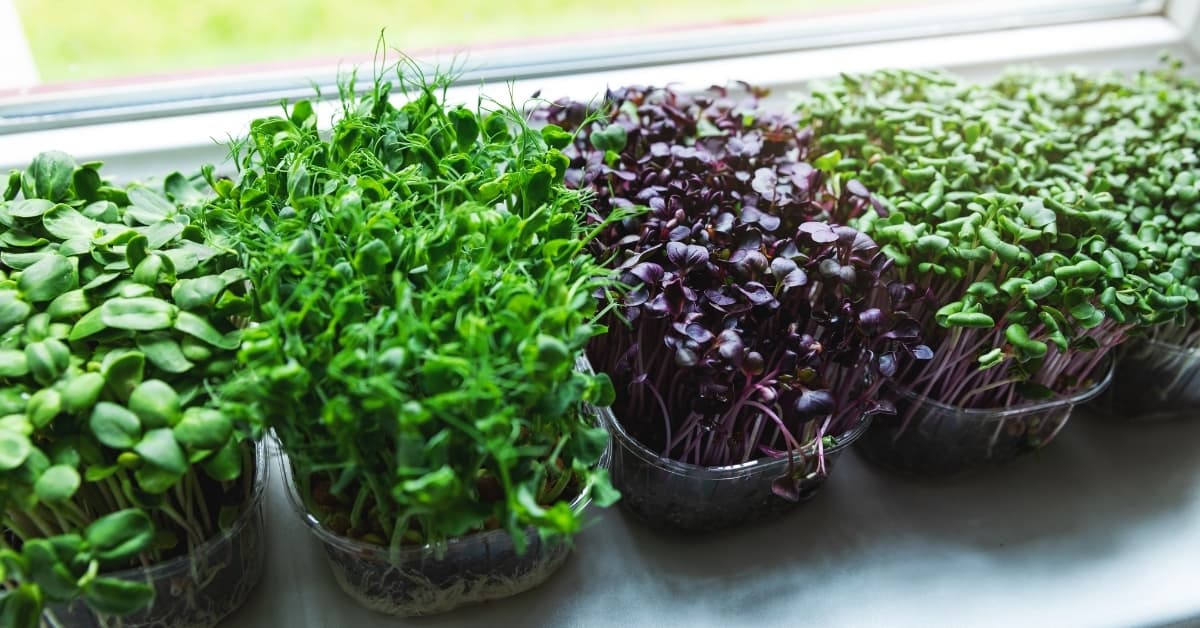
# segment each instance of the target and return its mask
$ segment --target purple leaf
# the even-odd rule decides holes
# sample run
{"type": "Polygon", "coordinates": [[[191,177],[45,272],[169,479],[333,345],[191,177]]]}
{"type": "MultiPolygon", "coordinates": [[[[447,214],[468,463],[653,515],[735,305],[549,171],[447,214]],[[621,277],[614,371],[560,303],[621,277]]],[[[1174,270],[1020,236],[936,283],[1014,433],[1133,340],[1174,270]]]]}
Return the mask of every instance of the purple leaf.
{"type": "Polygon", "coordinates": [[[751,281],[742,286],[737,286],[738,291],[745,295],[749,301],[755,305],[762,305],[770,303],[775,300],[770,291],[762,284],[758,282],[751,281]]]}
{"type": "Polygon", "coordinates": [[[660,318],[667,316],[670,312],[670,306],[664,294],[660,293],[644,305],[648,313],[660,318]]]}
{"type": "Polygon", "coordinates": [[[645,286],[643,285],[627,293],[624,298],[624,305],[628,307],[635,307],[645,304],[649,299],[649,293],[645,286]]]}
{"type": "Polygon", "coordinates": [[[914,340],[920,336],[920,326],[914,319],[904,319],[895,324],[891,330],[883,335],[883,338],[901,340],[914,340]]]}
{"type": "Polygon", "coordinates": [[[897,355],[893,352],[888,352],[881,355],[877,358],[877,364],[879,372],[884,376],[889,378],[894,376],[897,370],[897,355]]]}
{"type": "Polygon", "coordinates": [[[734,225],[735,219],[732,213],[726,212],[721,212],[713,223],[713,230],[720,233],[730,233],[732,230],[734,225]]]}
{"type": "Polygon", "coordinates": [[[797,264],[789,258],[777,257],[770,261],[771,272],[775,277],[777,281],[781,281],[792,272],[799,269],[797,264]]]}
{"type": "Polygon", "coordinates": [[[706,344],[713,340],[714,336],[709,330],[702,325],[697,323],[690,323],[685,327],[685,332],[688,337],[701,345],[706,344]]]}
{"type": "Polygon", "coordinates": [[[760,252],[755,250],[749,250],[738,256],[735,267],[742,276],[751,276],[767,269],[769,263],[766,256],[760,252]]]}
{"type": "Polygon", "coordinates": [[[679,242],[689,238],[692,234],[691,228],[681,225],[673,228],[668,235],[669,239],[673,242],[679,242]]]}
{"type": "Polygon", "coordinates": [[[827,258],[822,260],[818,265],[818,269],[821,275],[827,278],[840,277],[840,272],[842,267],[835,259],[827,258]]]}
{"type": "Polygon", "coordinates": [[[704,292],[704,296],[712,303],[715,305],[725,307],[737,303],[737,299],[731,296],[724,291],[719,289],[709,289],[704,292]]]}
{"type": "Polygon", "coordinates": [[[799,230],[800,232],[808,235],[815,243],[822,244],[837,242],[839,238],[837,233],[829,224],[809,221],[800,225],[799,230]]]}
{"type": "Polygon", "coordinates": [[[781,225],[781,220],[779,217],[772,214],[764,214],[759,219],[758,223],[761,228],[768,232],[774,232],[781,225]]]}
{"type": "Polygon", "coordinates": [[[752,183],[752,189],[759,193],[763,199],[773,203],[776,199],[777,195],[776,187],[778,183],[778,179],[776,174],[771,168],[759,168],[755,170],[753,182],[752,183]]]}
{"type": "Polygon", "coordinates": [[[795,402],[795,410],[802,417],[810,419],[829,415],[834,409],[835,403],[833,395],[828,390],[813,390],[809,389],[804,391],[795,402]]]}
{"type": "Polygon", "coordinates": [[[675,365],[685,368],[689,368],[694,366],[698,363],[699,359],[698,355],[693,351],[685,346],[680,345],[675,352],[675,365]]]}
{"type": "Polygon", "coordinates": [[[693,266],[707,262],[709,257],[708,251],[705,247],[698,245],[686,245],[680,242],[672,242],[667,243],[667,251],[668,259],[677,266],[681,268],[689,268],[693,266]]]}
{"type": "Polygon", "coordinates": [[[852,195],[863,198],[869,198],[870,194],[866,187],[857,179],[852,179],[846,183],[846,190],[852,195]]]}
{"type": "Polygon", "coordinates": [[[930,360],[935,356],[934,351],[926,345],[922,344],[912,347],[912,355],[915,359],[922,360],[930,360]]]}
{"type": "Polygon", "coordinates": [[[718,347],[718,351],[721,357],[736,364],[740,361],[744,353],[744,345],[741,338],[736,331],[730,330],[723,330],[717,337],[718,347]]]}
{"type": "Polygon", "coordinates": [[[663,278],[664,271],[661,265],[651,262],[641,262],[630,269],[629,273],[636,277],[647,284],[655,284],[663,278]]]}
{"type": "Polygon", "coordinates": [[[859,323],[865,333],[869,335],[876,335],[886,320],[884,313],[878,308],[870,308],[859,313],[859,323]]]}

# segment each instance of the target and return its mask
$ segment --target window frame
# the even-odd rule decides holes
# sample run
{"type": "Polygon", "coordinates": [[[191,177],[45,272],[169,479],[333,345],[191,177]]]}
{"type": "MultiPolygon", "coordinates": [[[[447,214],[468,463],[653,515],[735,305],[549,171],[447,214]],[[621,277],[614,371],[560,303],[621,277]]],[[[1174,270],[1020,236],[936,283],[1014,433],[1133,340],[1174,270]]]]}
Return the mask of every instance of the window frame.
{"type": "MultiPolygon", "coordinates": [[[[499,78],[462,81],[452,91],[461,102],[473,102],[481,91],[486,96],[503,100],[528,97],[538,91],[545,97],[568,96],[582,100],[600,96],[607,85],[673,83],[689,90],[732,80],[743,80],[772,89],[772,99],[785,100],[811,80],[825,78],[840,72],[864,72],[887,66],[902,67],[943,68],[971,78],[986,78],[1013,64],[1037,62],[1055,67],[1074,65],[1098,69],[1131,70],[1154,65],[1163,50],[1193,64],[1200,63],[1200,0],[1169,0],[1160,14],[914,37],[826,47],[815,47],[668,63],[650,63],[522,76],[498,74],[499,78]]],[[[25,166],[34,153],[53,147],[87,160],[101,160],[128,176],[141,176],[171,168],[195,168],[196,163],[221,162],[225,157],[222,141],[243,134],[250,120],[279,112],[278,101],[313,96],[312,84],[277,97],[271,106],[255,100],[248,106],[234,98],[213,97],[191,108],[127,112],[112,118],[88,117],[85,107],[75,119],[60,113],[35,116],[19,125],[5,126],[0,115],[0,172],[25,166]]],[[[333,115],[332,107],[321,111],[322,120],[333,115]]]]}

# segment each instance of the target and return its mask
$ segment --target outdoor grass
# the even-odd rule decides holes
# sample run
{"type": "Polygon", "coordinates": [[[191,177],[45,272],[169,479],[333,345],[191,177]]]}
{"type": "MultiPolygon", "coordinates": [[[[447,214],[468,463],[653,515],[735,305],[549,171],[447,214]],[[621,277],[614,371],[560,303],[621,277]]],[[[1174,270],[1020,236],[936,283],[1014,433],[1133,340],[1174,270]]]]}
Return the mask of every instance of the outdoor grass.
{"type": "Polygon", "coordinates": [[[207,0],[198,3],[169,0],[15,0],[42,82],[83,81],[125,76],[168,74],[223,66],[319,60],[358,63],[369,59],[381,29],[385,29],[389,45],[411,54],[436,49],[462,49],[470,45],[542,41],[608,33],[631,33],[734,21],[777,20],[781,17],[837,13],[884,5],[911,4],[914,0],[738,0],[683,0],[583,2],[575,0],[453,0],[449,2],[366,0],[335,2],[320,0],[265,1],[243,0],[207,0]]]}

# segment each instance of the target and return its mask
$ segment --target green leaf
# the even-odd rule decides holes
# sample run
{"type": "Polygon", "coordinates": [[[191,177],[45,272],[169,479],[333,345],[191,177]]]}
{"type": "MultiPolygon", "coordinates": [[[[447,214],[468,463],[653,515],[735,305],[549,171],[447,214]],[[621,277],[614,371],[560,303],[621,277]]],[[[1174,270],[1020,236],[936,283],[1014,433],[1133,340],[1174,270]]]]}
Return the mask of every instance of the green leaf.
{"type": "Polygon", "coordinates": [[[166,332],[150,332],[138,334],[136,338],[137,346],[154,366],[168,373],[184,373],[195,366],[186,356],[179,343],[166,332]]]}
{"type": "Polygon", "coordinates": [[[827,172],[835,172],[842,159],[842,154],[840,150],[834,150],[816,158],[813,162],[813,166],[820,170],[827,172]]]}
{"type": "Polygon", "coordinates": [[[49,424],[63,409],[63,400],[60,392],[52,388],[47,388],[39,391],[30,397],[26,411],[28,417],[33,426],[40,429],[49,424]]]}
{"type": "Polygon", "coordinates": [[[436,470],[425,474],[417,479],[403,481],[397,487],[397,493],[404,501],[427,506],[433,506],[450,501],[457,497],[461,489],[461,482],[450,466],[442,466],[436,470]]]}
{"type": "Polygon", "coordinates": [[[101,165],[100,163],[84,164],[74,171],[72,179],[73,188],[77,197],[85,200],[92,201],[98,198],[99,190],[103,186],[103,182],[99,174],[98,170],[101,165]]]}
{"type": "Polygon", "coordinates": [[[22,549],[23,554],[28,558],[30,575],[32,579],[51,600],[64,601],[70,600],[78,591],[78,585],[66,566],[58,559],[54,547],[48,539],[34,539],[27,542],[22,549]]]}
{"type": "Polygon", "coordinates": [[[191,407],[184,412],[183,417],[173,429],[174,436],[179,442],[190,450],[207,450],[219,448],[228,441],[233,431],[233,426],[230,420],[219,411],[211,408],[197,407],[191,407]]]}
{"type": "Polygon", "coordinates": [[[25,321],[32,311],[32,306],[20,298],[18,292],[14,290],[0,290],[0,334],[4,333],[13,326],[25,321]]]}
{"type": "Polygon", "coordinates": [[[468,150],[471,145],[475,142],[479,134],[479,125],[474,113],[461,107],[448,111],[448,116],[453,124],[455,131],[457,143],[461,150],[468,150]]]}
{"type": "Polygon", "coordinates": [[[145,187],[132,187],[127,192],[129,199],[132,204],[126,211],[126,215],[130,217],[137,222],[146,225],[150,225],[173,218],[177,212],[176,207],[159,194],[145,187]]]}
{"type": "Polygon", "coordinates": [[[119,400],[127,400],[134,389],[144,379],[145,357],[142,353],[135,351],[111,351],[105,357],[102,363],[100,372],[104,376],[109,389],[119,400]]]}
{"type": "Polygon", "coordinates": [[[591,471],[591,480],[590,495],[594,504],[599,507],[607,507],[613,505],[620,499],[621,495],[619,491],[613,487],[607,469],[600,468],[591,471]]]}
{"type": "Polygon", "coordinates": [[[606,373],[599,373],[592,376],[585,390],[584,400],[595,406],[602,407],[610,406],[615,402],[616,396],[614,387],[610,378],[606,373]]]}
{"type": "MultiPolygon", "coordinates": [[[[125,249],[125,258],[129,268],[137,268],[146,258],[148,254],[148,237],[139,234],[130,239],[126,244],[125,249]]],[[[144,282],[139,281],[139,283],[148,283],[144,282]]]]}
{"type": "Polygon", "coordinates": [[[112,272],[114,273],[100,273],[83,285],[82,290],[87,291],[91,291],[105,286],[115,280],[122,276],[118,273],[112,272]]]}
{"type": "Polygon", "coordinates": [[[148,430],[141,440],[133,449],[147,461],[163,470],[177,475],[181,475],[187,472],[188,466],[186,456],[174,436],[171,428],[164,427],[148,430]]]}
{"type": "MultiPolygon", "coordinates": [[[[12,201],[21,190],[22,175],[21,171],[13,169],[9,173],[7,184],[0,199],[7,201],[12,201]]],[[[0,576],[0,580],[2,580],[3,576],[0,576]]]]}
{"type": "Polygon", "coordinates": [[[184,229],[184,225],[176,222],[160,222],[147,227],[142,227],[138,228],[139,232],[147,238],[147,248],[150,250],[158,250],[168,243],[180,236],[184,229]]]}
{"type": "MultiPolygon", "coordinates": [[[[90,203],[81,210],[81,214],[88,218],[111,225],[114,225],[119,222],[119,209],[115,203],[105,200],[99,200],[90,203]]],[[[117,230],[104,238],[99,243],[109,244],[105,241],[121,232],[117,230]]]]}
{"type": "Polygon", "coordinates": [[[83,289],[75,289],[61,294],[50,303],[46,310],[52,318],[58,320],[72,318],[87,313],[92,308],[83,289]]]}
{"type": "Polygon", "coordinates": [[[153,379],[144,381],[135,388],[130,395],[128,405],[129,409],[139,417],[142,425],[147,428],[171,427],[179,423],[182,414],[180,398],[174,389],[168,383],[153,379]]]}
{"type": "Polygon", "coordinates": [[[135,509],[126,509],[101,517],[86,528],[84,535],[96,558],[104,562],[121,562],[129,559],[148,548],[154,536],[153,525],[147,514],[135,509]]]}
{"type": "Polygon", "coordinates": [[[611,151],[617,154],[625,148],[627,141],[627,132],[625,128],[618,124],[610,124],[604,129],[593,131],[590,137],[591,144],[597,149],[604,152],[611,151]]]}
{"type": "Polygon", "coordinates": [[[568,444],[569,452],[572,458],[586,465],[592,465],[598,461],[608,447],[609,443],[609,433],[602,427],[582,429],[572,435],[568,444]]]}
{"type": "Polygon", "coordinates": [[[100,308],[100,319],[107,327],[137,331],[150,331],[170,328],[175,321],[180,308],[164,300],[153,297],[137,297],[135,298],[114,298],[104,302],[100,308]]]}
{"type": "Polygon", "coordinates": [[[0,471],[7,471],[21,466],[29,456],[32,449],[32,446],[27,436],[8,430],[0,430],[0,471]]]}
{"type": "Polygon", "coordinates": [[[175,329],[205,342],[218,348],[229,350],[237,349],[240,345],[240,333],[236,331],[223,335],[218,331],[204,318],[186,311],[179,311],[174,324],[175,329]]]}
{"type": "Polygon", "coordinates": [[[24,351],[13,349],[0,349],[0,378],[16,378],[25,376],[28,372],[28,366],[26,360],[24,351]]]}
{"type": "Polygon", "coordinates": [[[145,464],[135,471],[134,476],[141,491],[151,495],[161,495],[172,489],[182,481],[183,475],[152,464],[145,464]]]}
{"type": "Polygon", "coordinates": [[[70,349],[58,339],[52,337],[27,344],[25,348],[26,363],[35,380],[46,387],[54,382],[69,367],[70,355],[70,349]]]}
{"type": "Polygon", "coordinates": [[[215,275],[209,275],[192,279],[180,279],[172,288],[172,298],[176,305],[186,310],[206,309],[212,307],[220,293],[224,290],[227,284],[223,278],[215,275]]]}
{"type": "Polygon", "coordinates": [[[164,179],[164,188],[168,197],[178,204],[185,205],[194,205],[204,202],[207,198],[187,178],[178,172],[173,172],[164,179]]]}
{"type": "Polygon", "coordinates": [[[154,588],[144,583],[105,577],[98,577],[87,583],[83,589],[84,599],[89,607],[98,612],[118,616],[127,615],[147,607],[154,600],[154,588]]]}
{"type": "Polygon", "coordinates": [[[230,439],[224,446],[202,463],[202,467],[209,476],[220,482],[228,482],[236,479],[241,475],[243,459],[238,442],[234,439],[230,439]]]}
{"type": "MultiPolygon", "coordinates": [[[[132,281],[148,287],[156,286],[161,281],[169,280],[170,269],[172,265],[169,257],[157,252],[152,252],[138,262],[134,270],[132,281]],[[163,277],[165,271],[169,277],[163,277]]],[[[149,296],[149,294],[141,295],[124,294],[128,299],[137,296],[149,296]]]]}
{"type": "Polygon", "coordinates": [[[68,337],[69,341],[74,342],[82,340],[107,329],[107,327],[103,321],[102,311],[103,307],[99,307],[93,309],[81,317],[74,324],[68,337]]]}
{"type": "Polygon", "coordinates": [[[37,198],[30,198],[14,202],[9,205],[7,211],[10,216],[17,218],[36,218],[43,215],[54,207],[55,203],[48,200],[37,198]]]}
{"type": "Polygon", "coordinates": [[[31,198],[35,197],[57,202],[65,199],[68,195],[76,165],[73,159],[68,155],[59,151],[47,151],[36,156],[25,173],[24,180],[26,197],[31,198]]]}
{"type": "Polygon", "coordinates": [[[79,287],[75,264],[71,258],[51,253],[44,255],[41,259],[22,271],[18,285],[26,300],[33,303],[49,301],[68,291],[79,287]]]}
{"type": "Polygon", "coordinates": [[[541,129],[541,134],[544,140],[550,148],[558,149],[562,149],[569,145],[573,140],[573,135],[563,130],[560,126],[553,124],[548,124],[541,129]]]}
{"type": "Polygon", "coordinates": [[[134,446],[139,440],[141,436],[141,426],[138,417],[133,413],[124,407],[107,401],[102,401],[95,404],[89,422],[89,426],[92,432],[101,443],[113,449],[128,449],[134,446]]]}
{"type": "Polygon", "coordinates": [[[35,585],[29,584],[22,584],[15,589],[9,592],[0,599],[0,626],[7,628],[38,628],[40,623],[42,611],[42,595],[35,585]]]}
{"type": "Polygon", "coordinates": [[[94,483],[102,481],[106,478],[111,476],[120,471],[122,467],[116,464],[103,466],[94,465],[86,468],[84,475],[84,479],[88,482],[94,483]]]}
{"type": "Polygon", "coordinates": [[[71,206],[62,204],[58,204],[42,216],[42,223],[47,232],[61,240],[68,240],[78,238],[88,240],[96,236],[101,227],[100,223],[87,217],[71,206]]]}
{"type": "Polygon", "coordinates": [[[73,496],[80,485],[81,479],[75,468],[65,465],[55,465],[46,470],[38,479],[35,484],[35,492],[40,500],[51,502],[60,502],[68,500],[73,496]]]}
{"type": "Polygon", "coordinates": [[[386,244],[379,239],[375,239],[360,248],[355,259],[355,268],[364,275],[373,276],[384,272],[391,261],[392,256],[386,244]]]}

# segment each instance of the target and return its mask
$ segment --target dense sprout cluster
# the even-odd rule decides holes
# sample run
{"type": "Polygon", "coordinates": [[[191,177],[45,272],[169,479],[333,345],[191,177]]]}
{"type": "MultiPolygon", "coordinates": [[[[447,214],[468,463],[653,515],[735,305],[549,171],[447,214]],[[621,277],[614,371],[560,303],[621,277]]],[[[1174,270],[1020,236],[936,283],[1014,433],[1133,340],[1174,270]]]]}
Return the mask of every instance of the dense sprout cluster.
{"type": "Polygon", "coordinates": [[[226,390],[228,411],[274,428],[294,467],[302,496],[324,525],[342,535],[394,548],[433,543],[484,529],[506,527],[518,543],[530,524],[547,534],[577,532],[582,518],[570,502],[586,493],[604,504],[614,499],[604,471],[596,469],[608,437],[581,408],[582,402],[606,403],[612,392],[607,378],[583,374],[574,368],[586,342],[599,331],[593,292],[607,287],[607,271],[580,253],[586,237],[578,224],[579,196],[561,185],[567,159],[509,110],[497,107],[495,112],[448,106],[442,98],[446,79],[411,79],[397,69],[397,82],[406,92],[399,107],[389,101],[391,83],[379,78],[363,97],[344,85],[341,110],[326,140],[310,101],[296,102],[286,116],[255,120],[240,159],[239,183],[213,181],[220,198],[209,211],[208,228],[242,253],[256,300],[256,326],[248,331],[239,356],[240,378],[226,390]]]}
{"type": "Polygon", "coordinates": [[[825,158],[837,161],[836,170],[859,179],[886,199],[886,210],[868,210],[855,224],[881,244],[906,282],[929,287],[914,312],[937,355],[929,364],[917,364],[900,374],[901,382],[944,403],[969,407],[1007,406],[1019,400],[1072,392],[1091,383],[1106,354],[1135,329],[1183,310],[1188,300],[1177,285],[1160,282],[1161,258],[1129,232],[1126,214],[1116,207],[1111,185],[1089,185],[1093,168],[1074,159],[1087,139],[1054,112],[1063,103],[1030,96],[1027,90],[965,84],[943,75],[906,71],[886,71],[859,77],[847,77],[816,88],[800,107],[804,121],[812,125],[825,158]]]}
{"type": "Polygon", "coordinates": [[[151,591],[142,584],[95,577],[95,571],[121,568],[184,554],[210,538],[236,516],[249,491],[251,448],[243,441],[247,433],[219,410],[212,391],[229,374],[241,337],[233,321],[250,313],[237,256],[208,244],[188,215],[205,197],[184,176],[170,175],[162,187],[115,187],[101,178],[98,163],[78,165],[66,154],[51,152],[40,154],[24,172],[14,172],[0,204],[0,503],[4,532],[0,577],[20,584],[3,598],[4,616],[20,625],[37,625],[41,604],[82,598],[100,612],[125,613],[148,604],[151,591]]]}
{"type": "Polygon", "coordinates": [[[614,268],[627,290],[609,295],[616,306],[608,318],[608,333],[594,340],[588,352],[596,367],[612,376],[617,389],[616,416],[635,437],[669,457],[698,465],[723,466],[763,456],[784,456],[822,438],[840,436],[869,414],[891,409],[878,395],[879,384],[912,355],[928,359],[930,351],[919,342],[918,325],[905,313],[913,288],[888,285],[890,262],[869,237],[839,224],[879,202],[857,181],[841,182],[809,162],[809,138],[792,116],[766,113],[754,93],[717,89],[692,97],[667,89],[628,88],[609,93],[600,112],[563,100],[534,112],[549,133],[572,134],[567,182],[595,193],[592,223],[604,224],[626,207],[643,206],[647,209],[601,229],[592,251],[614,268]]]}
{"type": "Polygon", "coordinates": [[[997,91],[1011,97],[1046,103],[1043,114],[1068,129],[1079,145],[1065,160],[1089,189],[1108,192],[1113,198],[1113,208],[1124,215],[1129,234],[1115,242],[1119,250],[1146,252],[1157,264],[1147,278],[1166,295],[1187,299],[1187,309],[1161,309],[1149,318],[1156,324],[1148,333],[1162,340],[1190,347],[1200,346],[1200,174],[1200,159],[1195,148],[1200,145],[1200,84],[1182,75],[1180,63],[1169,61],[1163,68],[1126,75],[1114,73],[1099,75],[1076,72],[1057,73],[1029,68],[1010,72],[994,85],[997,91]]]}

